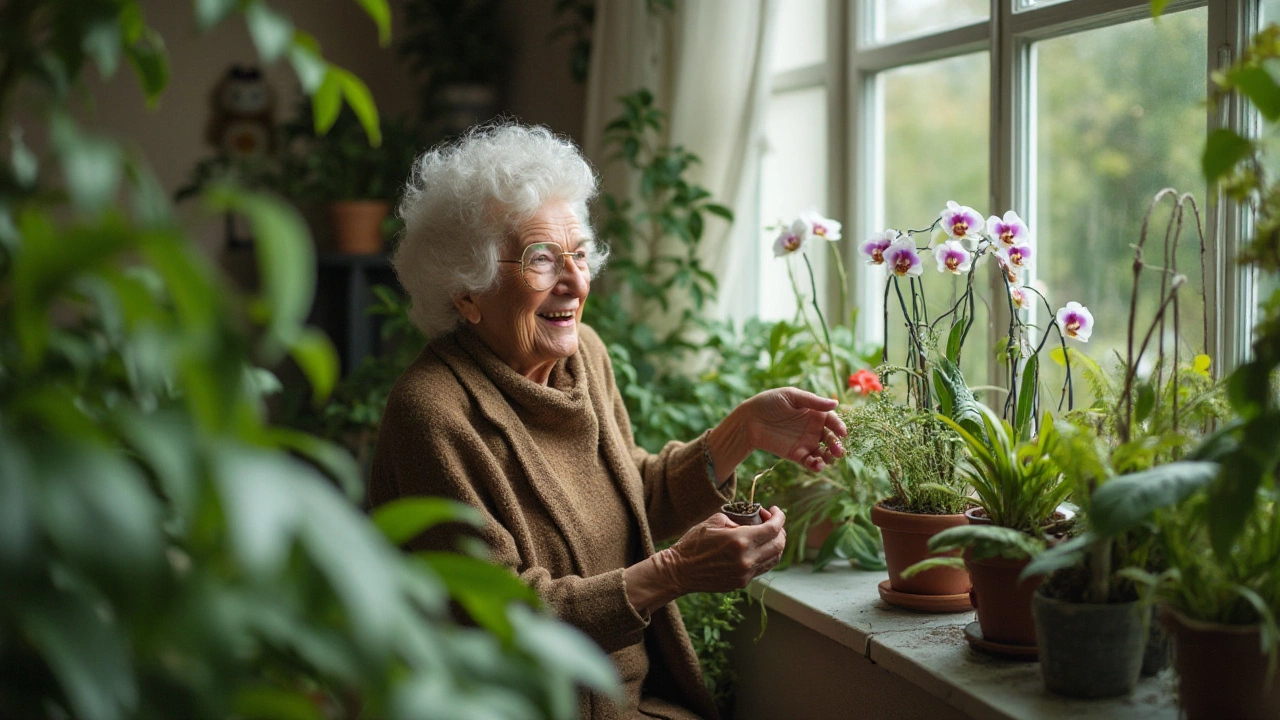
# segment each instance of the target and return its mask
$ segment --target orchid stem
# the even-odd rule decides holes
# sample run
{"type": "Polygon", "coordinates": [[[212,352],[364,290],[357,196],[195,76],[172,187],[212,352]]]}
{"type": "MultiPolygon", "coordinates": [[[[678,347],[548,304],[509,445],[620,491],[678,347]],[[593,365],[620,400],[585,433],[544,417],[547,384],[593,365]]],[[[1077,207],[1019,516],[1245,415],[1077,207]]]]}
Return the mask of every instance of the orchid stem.
{"type": "Polygon", "coordinates": [[[812,293],[812,303],[821,325],[834,385],[834,392],[838,400],[841,392],[839,372],[837,368],[836,359],[830,337],[827,324],[823,315],[817,295],[816,281],[811,263],[807,256],[802,254],[810,278],[812,293]]]}

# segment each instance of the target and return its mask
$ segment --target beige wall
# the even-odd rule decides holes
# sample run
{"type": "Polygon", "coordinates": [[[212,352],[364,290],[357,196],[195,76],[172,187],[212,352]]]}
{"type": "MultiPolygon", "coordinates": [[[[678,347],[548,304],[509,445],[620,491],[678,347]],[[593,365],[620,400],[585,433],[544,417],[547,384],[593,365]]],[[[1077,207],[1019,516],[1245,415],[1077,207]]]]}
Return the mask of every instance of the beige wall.
{"type": "MultiPolygon", "coordinates": [[[[208,33],[196,32],[191,0],[143,0],[147,20],[166,40],[171,62],[171,83],[155,109],[147,109],[136,77],[124,66],[114,77],[103,82],[92,68],[87,77],[96,105],[81,115],[88,126],[131,143],[147,157],[164,187],[171,192],[182,185],[195,162],[210,152],[202,137],[209,112],[209,92],[232,63],[253,64],[258,60],[242,18],[234,17],[208,33]]],[[[570,78],[568,61],[569,38],[547,39],[558,23],[553,13],[554,0],[505,0],[499,22],[510,43],[509,76],[502,90],[502,109],[525,121],[546,124],[577,139],[581,137],[585,91],[570,78]]],[[[356,73],[368,84],[383,114],[416,113],[418,86],[391,48],[379,48],[375,26],[353,0],[274,0],[271,4],[320,41],[324,57],[356,73]]],[[[277,93],[276,121],[288,118],[298,93],[296,78],[286,61],[263,69],[268,80],[277,93]]],[[[221,223],[192,206],[181,208],[185,224],[213,257],[220,257],[222,248],[221,223]]],[[[391,0],[398,21],[404,0],[391,0]]],[[[399,22],[392,27],[397,39],[403,29],[399,22]]]]}

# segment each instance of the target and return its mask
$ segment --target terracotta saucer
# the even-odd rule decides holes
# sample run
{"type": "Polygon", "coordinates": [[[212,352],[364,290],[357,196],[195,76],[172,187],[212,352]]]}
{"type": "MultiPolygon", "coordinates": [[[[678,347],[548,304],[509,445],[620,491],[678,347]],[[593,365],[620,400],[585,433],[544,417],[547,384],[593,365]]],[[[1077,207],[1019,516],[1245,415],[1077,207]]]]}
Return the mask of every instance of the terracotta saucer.
{"type": "Polygon", "coordinates": [[[940,613],[951,613],[969,611],[973,609],[968,592],[951,595],[927,595],[898,592],[892,589],[890,580],[885,579],[878,584],[879,595],[885,602],[898,607],[919,612],[940,613]]]}
{"type": "Polygon", "coordinates": [[[983,638],[979,623],[975,621],[965,626],[964,634],[969,644],[974,650],[990,655],[1006,659],[1025,661],[1033,661],[1038,659],[1038,650],[1036,646],[1011,645],[989,641],[983,638]]]}

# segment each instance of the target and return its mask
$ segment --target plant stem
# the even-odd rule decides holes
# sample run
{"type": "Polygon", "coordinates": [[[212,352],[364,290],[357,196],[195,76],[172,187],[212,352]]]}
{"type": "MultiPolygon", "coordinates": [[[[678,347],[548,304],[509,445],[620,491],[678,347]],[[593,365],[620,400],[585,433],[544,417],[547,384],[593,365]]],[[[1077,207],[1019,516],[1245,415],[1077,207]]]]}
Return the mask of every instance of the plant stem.
{"type": "Polygon", "coordinates": [[[802,254],[811,283],[812,295],[812,303],[821,325],[830,367],[832,374],[836,399],[840,397],[841,393],[840,374],[837,368],[836,358],[830,338],[827,324],[823,315],[817,295],[816,281],[811,263],[807,256],[802,254]]]}
{"type": "Polygon", "coordinates": [[[848,319],[847,299],[848,287],[848,281],[842,258],[842,255],[836,243],[828,242],[836,261],[836,266],[840,280],[839,307],[838,323],[842,323],[848,319]]]}

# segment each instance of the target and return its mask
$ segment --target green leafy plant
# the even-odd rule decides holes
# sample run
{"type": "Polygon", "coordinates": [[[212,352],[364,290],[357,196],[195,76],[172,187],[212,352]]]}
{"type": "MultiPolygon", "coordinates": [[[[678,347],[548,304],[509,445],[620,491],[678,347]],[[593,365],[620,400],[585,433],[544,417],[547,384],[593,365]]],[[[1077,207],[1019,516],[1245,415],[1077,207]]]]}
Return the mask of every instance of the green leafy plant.
{"type": "Polygon", "coordinates": [[[283,139],[279,191],[294,201],[320,203],[344,200],[397,200],[409,175],[413,161],[420,147],[422,134],[412,122],[404,118],[382,118],[379,124],[381,143],[373,145],[354,112],[340,111],[328,132],[318,133],[311,119],[314,113],[308,101],[300,102],[297,115],[282,127],[283,139]]]}
{"type": "MultiPolygon", "coordinates": [[[[405,556],[395,546],[440,521],[475,522],[465,507],[425,498],[385,507],[370,522],[355,505],[362,491],[351,456],[319,438],[269,423],[263,396],[271,367],[291,355],[304,371],[319,402],[336,379],[336,357],[327,339],[304,324],[314,286],[312,243],[298,214],[277,200],[228,185],[211,188],[204,199],[211,210],[244,214],[254,228],[261,289],[244,295],[213,269],[181,227],[147,162],[119,140],[92,134],[71,117],[69,104],[90,61],[107,77],[127,58],[153,102],[169,78],[164,46],[134,0],[82,3],[57,0],[19,0],[0,9],[0,123],[12,130],[11,102],[19,85],[37,96],[51,138],[49,163],[15,138],[0,172],[0,581],[0,715],[8,717],[209,717],[314,718],[333,716],[423,717],[446,705],[468,716],[574,718],[580,689],[616,690],[617,682],[607,658],[585,637],[541,612],[530,590],[507,570],[464,555],[405,556]],[[459,625],[450,610],[457,601],[475,624],[459,625]]],[[[309,93],[327,84],[348,88],[358,115],[377,117],[358,79],[317,55],[314,40],[264,3],[208,0],[194,4],[201,27],[211,27],[242,10],[264,62],[288,56],[309,93]]],[[[361,0],[386,37],[389,8],[378,0],[361,0]]]]}
{"type": "Polygon", "coordinates": [[[918,412],[898,404],[883,395],[877,395],[867,402],[853,407],[841,413],[847,427],[856,429],[844,443],[847,452],[867,466],[884,474],[892,491],[886,505],[895,510],[932,514],[950,514],[964,511],[973,504],[964,496],[967,485],[965,476],[957,470],[965,452],[961,437],[931,414],[918,412]]]}
{"type": "Polygon", "coordinates": [[[458,83],[496,84],[502,73],[507,55],[507,44],[499,32],[499,0],[411,0],[405,3],[406,33],[399,47],[400,55],[407,60],[412,71],[424,79],[427,89],[427,100],[424,109],[425,116],[430,117],[434,110],[435,97],[444,86],[458,83]]]}

